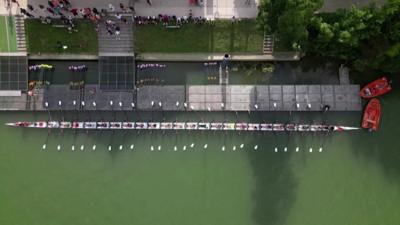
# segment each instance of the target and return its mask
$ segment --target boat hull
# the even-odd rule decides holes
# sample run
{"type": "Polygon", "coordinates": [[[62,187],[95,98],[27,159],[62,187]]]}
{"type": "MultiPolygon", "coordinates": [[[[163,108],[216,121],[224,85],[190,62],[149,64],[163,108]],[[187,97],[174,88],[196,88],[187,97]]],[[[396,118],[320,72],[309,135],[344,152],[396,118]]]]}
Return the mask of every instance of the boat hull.
{"type": "Polygon", "coordinates": [[[368,99],[376,97],[384,94],[388,92],[392,89],[386,77],[382,77],[382,78],[376,80],[368,84],[363,88],[361,89],[360,94],[361,97],[364,98],[368,99]]]}
{"type": "Polygon", "coordinates": [[[314,124],[315,125],[303,124],[269,124],[247,123],[212,123],[202,122],[198,123],[194,122],[148,122],[93,122],[80,122],[76,121],[72,122],[62,121],[63,122],[53,121],[44,122],[40,121],[38,122],[26,122],[6,123],[7,126],[27,128],[56,129],[68,129],[91,130],[190,130],[215,130],[224,131],[228,130],[235,131],[250,131],[273,132],[282,132],[286,131],[293,132],[318,132],[341,131],[357,130],[359,127],[334,126],[314,124]]]}
{"type": "Polygon", "coordinates": [[[364,112],[362,123],[362,128],[369,129],[373,131],[377,131],[379,127],[380,120],[381,114],[381,106],[379,100],[375,98],[374,98],[370,100],[365,109],[364,112]]]}

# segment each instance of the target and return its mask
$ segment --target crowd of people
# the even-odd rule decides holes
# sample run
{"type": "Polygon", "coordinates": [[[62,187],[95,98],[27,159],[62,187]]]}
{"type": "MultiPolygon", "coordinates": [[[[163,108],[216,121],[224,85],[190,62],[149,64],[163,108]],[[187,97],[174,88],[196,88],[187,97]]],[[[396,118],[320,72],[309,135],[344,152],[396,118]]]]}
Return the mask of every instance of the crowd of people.
{"type": "Polygon", "coordinates": [[[35,65],[30,65],[28,68],[29,71],[33,71],[46,70],[54,70],[54,66],[47,64],[37,64],[35,65]]]}
{"type": "Polygon", "coordinates": [[[86,72],[88,69],[86,65],[80,65],[76,66],[72,65],[68,67],[69,71],[74,72],[86,72]]]}
{"type": "Polygon", "coordinates": [[[174,15],[159,14],[158,16],[135,16],[134,19],[136,25],[156,25],[161,24],[164,26],[181,26],[188,23],[199,24],[211,23],[212,21],[200,16],[196,17],[193,16],[191,11],[189,11],[189,15],[187,16],[178,17],[174,15]]]}
{"type": "Polygon", "coordinates": [[[119,22],[128,23],[127,19],[117,12],[115,16],[118,19],[115,21],[107,20],[103,20],[103,24],[101,19],[106,17],[110,12],[114,12],[119,11],[125,13],[132,13],[136,10],[131,6],[127,6],[120,2],[119,6],[120,10],[116,10],[115,6],[111,4],[108,5],[108,9],[98,9],[94,7],[92,8],[87,7],[83,8],[74,8],[70,1],[71,0],[48,0],[47,5],[40,4],[36,6],[28,4],[26,8],[21,8],[17,0],[12,0],[12,3],[17,4],[19,8],[21,14],[22,14],[29,18],[35,18],[40,19],[43,24],[52,24],[54,18],[60,19],[62,23],[67,29],[69,33],[73,32],[73,31],[77,32],[74,20],[80,18],[87,19],[91,21],[97,25],[96,31],[98,31],[100,24],[105,26],[108,34],[113,35],[118,35],[121,31],[120,27],[118,24],[119,22]]]}
{"type": "Polygon", "coordinates": [[[166,64],[151,63],[147,63],[145,64],[138,64],[137,67],[140,71],[141,70],[153,68],[165,68],[167,67],[166,64]]]}

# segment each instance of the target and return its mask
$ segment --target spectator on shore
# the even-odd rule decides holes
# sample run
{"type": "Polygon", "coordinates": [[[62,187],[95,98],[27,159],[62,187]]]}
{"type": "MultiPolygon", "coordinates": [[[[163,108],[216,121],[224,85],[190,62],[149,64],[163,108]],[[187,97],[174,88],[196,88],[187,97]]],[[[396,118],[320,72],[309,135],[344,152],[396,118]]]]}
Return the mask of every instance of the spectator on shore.
{"type": "Polygon", "coordinates": [[[126,12],[126,8],[123,3],[120,3],[119,5],[122,12],[126,12]]]}
{"type": "Polygon", "coordinates": [[[12,4],[13,3],[17,4],[18,7],[20,7],[19,2],[16,0],[12,0],[12,4]]]}
{"type": "Polygon", "coordinates": [[[115,7],[110,3],[108,6],[110,11],[113,12],[115,11],[115,7]]]}
{"type": "Polygon", "coordinates": [[[27,7],[30,11],[34,11],[34,7],[32,5],[28,4],[27,7]]]}

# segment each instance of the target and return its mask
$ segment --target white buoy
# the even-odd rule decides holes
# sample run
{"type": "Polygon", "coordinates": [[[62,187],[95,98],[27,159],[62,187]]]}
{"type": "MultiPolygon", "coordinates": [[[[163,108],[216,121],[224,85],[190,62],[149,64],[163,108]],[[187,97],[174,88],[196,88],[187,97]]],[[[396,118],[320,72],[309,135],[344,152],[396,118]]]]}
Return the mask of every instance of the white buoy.
{"type": "Polygon", "coordinates": [[[321,146],[319,149],[319,152],[322,152],[323,148],[321,146]]]}
{"type": "Polygon", "coordinates": [[[206,149],[207,149],[208,145],[209,144],[205,144],[203,148],[206,149]]]}
{"type": "Polygon", "coordinates": [[[187,104],[188,103],[184,102],[184,107],[187,108],[187,104]]]}
{"type": "Polygon", "coordinates": [[[299,152],[299,147],[296,147],[296,152],[299,152]]]}
{"type": "Polygon", "coordinates": [[[160,101],[158,105],[160,106],[158,107],[162,107],[162,102],[160,101]]]}
{"type": "Polygon", "coordinates": [[[221,108],[224,108],[224,103],[221,103],[221,108]]]}
{"type": "Polygon", "coordinates": [[[179,107],[179,102],[177,100],[176,105],[176,107],[179,107]]]}
{"type": "Polygon", "coordinates": [[[221,150],[224,151],[225,151],[225,146],[222,146],[221,150]]]}
{"type": "Polygon", "coordinates": [[[92,150],[95,151],[96,149],[96,145],[93,145],[92,150]]]}
{"type": "Polygon", "coordinates": [[[257,150],[258,149],[258,145],[255,145],[254,148],[254,150],[257,150]]]}
{"type": "Polygon", "coordinates": [[[275,101],[273,104],[274,109],[275,108],[277,107],[277,103],[275,101]]]}
{"type": "Polygon", "coordinates": [[[244,146],[244,144],[241,144],[240,146],[241,150],[244,146]]]}
{"type": "Polygon", "coordinates": [[[133,149],[134,147],[133,143],[130,147],[130,149],[133,149]]]}
{"type": "Polygon", "coordinates": [[[193,143],[191,143],[190,147],[193,148],[195,144],[193,143]]]}
{"type": "Polygon", "coordinates": [[[108,146],[108,151],[111,151],[112,150],[112,146],[108,146]]]}
{"type": "Polygon", "coordinates": [[[161,151],[161,145],[158,146],[158,151],[161,151]]]}
{"type": "Polygon", "coordinates": [[[209,107],[206,109],[210,112],[211,112],[211,108],[209,107]]]}
{"type": "Polygon", "coordinates": [[[119,102],[119,106],[122,107],[122,102],[119,102]]]}
{"type": "Polygon", "coordinates": [[[84,145],[81,145],[80,148],[81,151],[85,150],[84,149],[84,145]]]}
{"type": "Polygon", "coordinates": [[[190,106],[191,110],[194,110],[194,106],[192,105],[190,106]]]}
{"type": "Polygon", "coordinates": [[[311,104],[309,103],[308,102],[307,106],[310,110],[311,108],[311,104]]]}
{"type": "Polygon", "coordinates": [[[91,103],[93,104],[93,107],[96,107],[96,102],[91,103]]]}
{"type": "Polygon", "coordinates": [[[73,100],[73,105],[76,106],[76,100],[73,100]]]}
{"type": "Polygon", "coordinates": [[[177,146],[174,146],[174,151],[177,151],[177,146]]]}
{"type": "Polygon", "coordinates": [[[311,148],[309,148],[309,152],[312,153],[313,149],[311,148]]]}
{"type": "Polygon", "coordinates": [[[46,149],[46,144],[43,144],[42,148],[43,150],[46,149]]]}
{"type": "Polygon", "coordinates": [[[83,100],[81,103],[82,106],[85,106],[85,102],[83,100]]]}
{"type": "Polygon", "coordinates": [[[135,108],[135,103],[132,102],[131,104],[132,108],[135,108]]]}
{"type": "Polygon", "coordinates": [[[287,147],[285,147],[284,150],[284,152],[287,152],[287,147]]]}
{"type": "Polygon", "coordinates": [[[62,102],[60,101],[58,101],[58,105],[61,106],[62,104],[62,102]]]}
{"type": "Polygon", "coordinates": [[[258,109],[258,105],[256,104],[254,105],[255,109],[258,109]]]}
{"type": "Polygon", "coordinates": [[[113,106],[113,101],[111,99],[110,104],[110,106],[113,106]]]}
{"type": "Polygon", "coordinates": [[[274,152],[278,152],[278,148],[276,146],[274,150],[276,151],[274,152]]]}
{"type": "Polygon", "coordinates": [[[119,150],[123,150],[123,145],[120,145],[119,148],[119,150]]]}
{"type": "Polygon", "coordinates": [[[58,152],[61,148],[61,146],[59,144],[57,147],[58,152]]]}
{"type": "Polygon", "coordinates": [[[300,108],[300,104],[298,103],[296,103],[296,108],[299,109],[300,108]]]}
{"type": "Polygon", "coordinates": [[[233,146],[232,150],[235,151],[236,150],[236,146],[233,146]]]}
{"type": "Polygon", "coordinates": [[[187,146],[185,146],[187,145],[183,146],[183,150],[186,151],[187,146]]]}
{"type": "Polygon", "coordinates": [[[154,101],[151,101],[151,106],[154,106],[154,101]]]}
{"type": "Polygon", "coordinates": [[[153,151],[154,150],[154,146],[151,146],[150,150],[153,151]]]}
{"type": "Polygon", "coordinates": [[[72,145],[71,150],[74,151],[75,151],[75,147],[76,146],[72,145]]]}

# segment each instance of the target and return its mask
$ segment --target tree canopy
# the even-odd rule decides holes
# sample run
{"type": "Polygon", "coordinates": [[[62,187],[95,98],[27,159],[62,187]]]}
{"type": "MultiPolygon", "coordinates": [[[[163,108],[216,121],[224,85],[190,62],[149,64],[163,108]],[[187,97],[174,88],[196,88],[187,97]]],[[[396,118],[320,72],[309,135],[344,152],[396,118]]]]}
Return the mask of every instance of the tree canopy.
{"type": "Polygon", "coordinates": [[[318,9],[322,6],[324,0],[262,0],[259,9],[258,21],[262,28],[268,33],[275,34],[281,43],[288,48],[294,49],[320,56],[336,58],[354,66],[354,68],[361,71],[367,68],[377,69],[382,71],[391,73],[400,72],[400,0],[387,0],[383,6],[378,6],[374,4],[360,8],[352,7],[348,9],[341,9],[331,13],[316,13],[318,9]]]}

